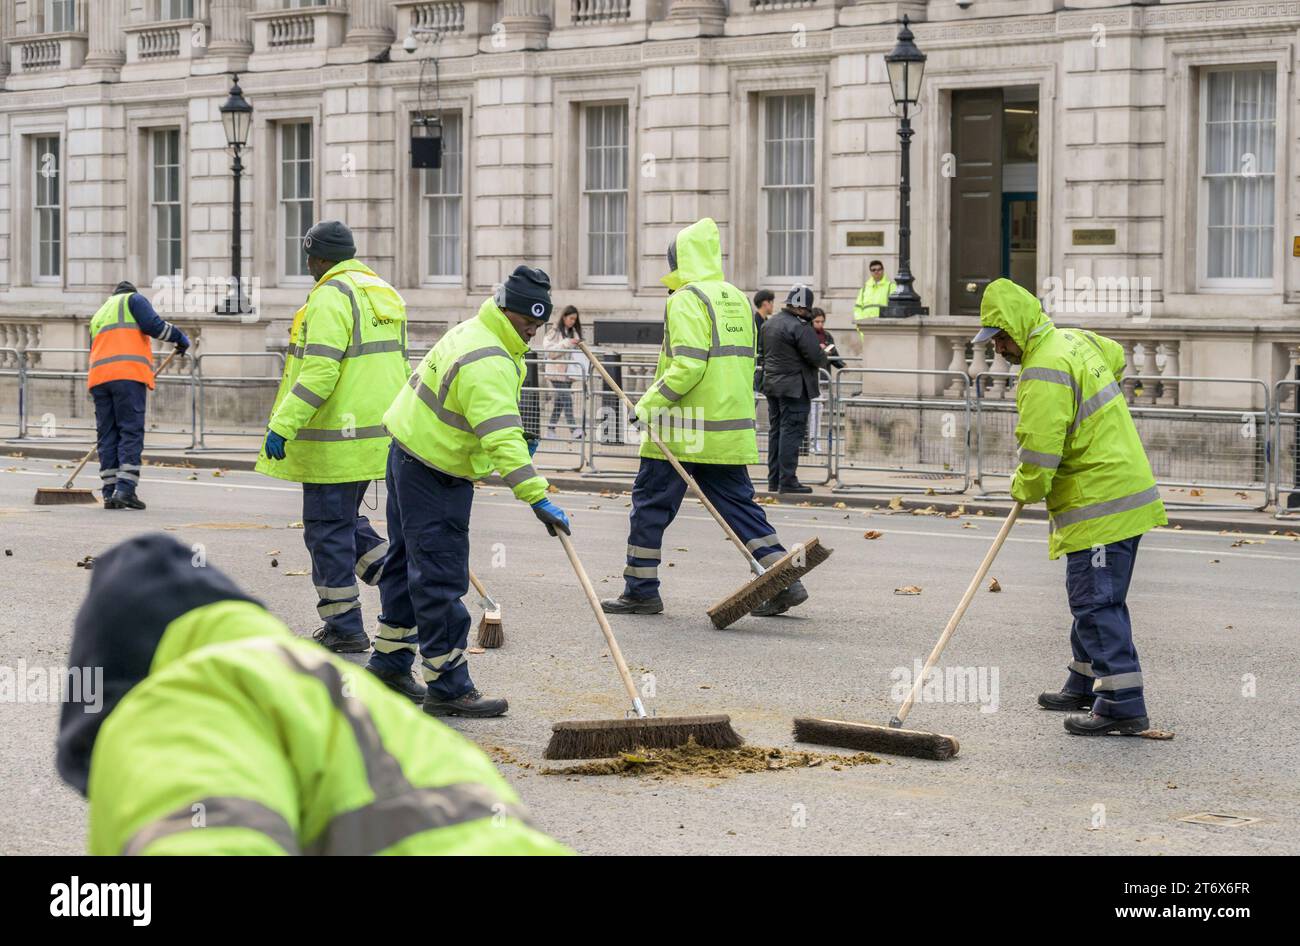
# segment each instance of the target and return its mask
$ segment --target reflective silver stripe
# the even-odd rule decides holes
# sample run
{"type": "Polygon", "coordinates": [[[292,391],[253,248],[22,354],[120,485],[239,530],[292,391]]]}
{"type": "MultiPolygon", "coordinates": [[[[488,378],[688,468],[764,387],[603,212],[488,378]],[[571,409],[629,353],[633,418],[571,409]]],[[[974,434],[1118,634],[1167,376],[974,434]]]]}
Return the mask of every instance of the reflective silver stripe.
{"type": "Polygon", "coordinates": [[[660,392],[667,400],[675,402],[682,398],[683,394],[674,390],[668,385],[664,379],[660,379],[656,384],[660,392]]]}
{"type": "Polygon", "coordinates": [[[1052,323],[1050,322],[1045,322],[1036,327],[1033,331],[1030,332],[1028,338],[1032,338],[1044,331],[1046,331],[1053,327],[1052,323]]]}
{"type": "Polygon", "coordinates": [[[143,364],[152,368],[152,360],[146,357],[137,355],[114,355],[94,362],[89,366],[93,369],[108,364],[123,362],[131,362],[143,364]]]}
{"type": "Polygon", "coordinates": [[[718,356],[754,357],[754,349],[746,346],[717,346],[711,351],[711,355],[718,356]]]}
{"type": "Polygon", "coordinates": [[[1145,490],[1122,498],[1093,504],[1062,512],[1051,517],[1055,528],[1059,529],[1085,521],[1141,508],[1161,498],[1158,487],[1154,485],[1145,490]]]}
{"type": "Polygon", "coordinates": [[[313,343],[306,346],[305,349],[299,348],[299,357],[314,356],[325,357],[337,361],[341,361],[345,356],[344,351],[327,345],[317,343],[313,343]]]}
{"type": "Polygon", "coordinates": [[[296,357],[300,358],[304,357],[304,350],[302,346],[298,345],[290,345],[287,350],[287,355],[291,357],[296,357]]]}
{"type": "Polygon", "coordinates": [[[333,287],[344,294],[348,299],[351,307],[353,319],[353,327],[349,352],[351,352],[351,347],[358,344],[361,337],[361,318],[357,301],[351,286],[341,279],[331,279],[325,285],[333,287]]]}
{"type": "Polygon", "coordinates": [[[761,566],[768,567],[783,557],[786,553],[778,550],[767,554],[757,559],[761,566]]]}
{"type": "Polygon", "coordinates": [[[1075,418],[1068,432],[1073,433],[1085,419],[1122,394],[1120,386],[1116,382],[1111,382],[1081,404],[1076,412],[1075,418]]]}
{"type": "Polygon", "coordinates": [[[414,636],[409,642],[394,641],[376,637],[372,644],[374,652],[384,654],[407,652],[414,654],[418,653],[418,642],[414,636]]]}
{"type": "Polygon", "coordinates": [[[140,479],[139,473],[125,470],[121,470],[116,475],[116,479],[119,481],[138,483],[140,479]]]}
{"type": "Polygon", "coordinates": [[[300,429],[294,439],[301,441],[328,442],[338,442],[351,440],[384,437],[388,436],[386,428],[382,425],[353,428],[350,434],[345,430],[336,430],[305,428],[300,429]]]}
{"type": "Polygon", "coordinates": [[[513,488],[538,475],[532,464],[528,464],[504,475],[502,478],[505,484],[513,488]]]}
{"type": "Polygon", "coordinates": [[[436,393],[421,380],[416,375],[411,376],[415,382],[413,385],[418,397],[425,405],[431,409],[438,418],[448,425],[471,434],[473,431],[467,420],[461,415],[445,407],[436,393]]]}
{"type": "Polygon", "coordinates": [[[360,592],[358,585],[354,583],[348,586],[340,586],[334,587],[317,585],[315,588],[318,594],[322,599],[335,601],[358,596],[360,592]]]}
{"type": "Polygon", "coordinates": [[[508,414],[488,419],[475,426],[472,432],[480,438],[499,430],[514,428],[523,428],[522,418],[517,414],[508,414]]]}
{"type": "Polygon", "coordinates": [[[397,339],[390,339],[363,343],[349,348],[346,354],[350,357],[361,356],[378,353],[395,352],[403,351],[402,342],[397,339]]]}
{"type": "MultiPolygon", "coordinates": [[[[438,401],[445,401],[451,385],[463,366],[488,357],[504,357],[514,365],[514,361],[503,348],[496,346],[487,346],[482,348],[472,350],[461,355],[455,360],[443,377],[437,393],[438,401]]],[[[519,368],[515,366],[517,374],[519,368]]]]}
{"type": "Polygon", "coordinates": [[[1030,463],[1046,469],[1056,469],[1061,464],[1062,456],[1030,450],[1022,447],[1017,450],[1018,461],[1022,463],[1030,463]]]}
{"type": "Polygon", "coordinates": [[[756,424],[754,418],[741,418],[729,420],[706,420],[701,422],[701,428],[706,431],[730,431],[755,429],[756,424]]]}
{"type": "Polygon", "coordinates": [[[116,475],[119,471],[118,468],[101,468],[100,473],[101,477],[104,477],[116,475]]]}
{"type": "Polygon", "coordinates": [[[1090,342],[1097,351],[1104,356],[1104,351],[1100,343],[1091,333],[1084,331],[1080,331],[1080,333],[1086,340],[1090,342]]]}
{"type": "Polygon", "coordinates": [[[199,799],[141,828],[130,838],[121,851],[122,856],[135,856],[143,854],[150,845],[164,838],[184,832],[220,828],[242,828],[260,833],[276,844],[289,855],[300,854],[296,832],[285,817],[259,802],[249,799],[230,796],[217,796],[199,799]],[[202,826],[193,823],[200,815],[202,826]]]}
{"type": "Polygon", "coordinates": [[[376,562],[382,559],[387,554],[389,547],[389,542],[381,542],[381,543],[360,556],[357,561],[355,570],[356,574],[360,577],[376,562]]]}
{"type": "Polygon", "coordinates": [[[703,302],[709,316],[711,327],[711,347],[708,356],[731,356],[754,357],[755,353],[753,346],[723,346],[720,339],[716,314],[711,302],[706,293],[692,284],[688,284],[682,288],[689,291],[703,302]]]}
{"type": "Polygon", "coordinates": [[[327,400],[313,392],[301,383],[296,383],[290,393],[296,396],[310,405],[316,408],[323,406],[327,400]]]}
{"type": "Polygon", "coordinates": [[[672,348],[670,353],[671,357],[688,357],[700,360],[707,360],[709,356],[708,350],[686,346],[677,346],[672,348]]]}
{"type": "Polygon", "coordinates": [[[1095,677],[1095,673],[1092,669],[1092,664],[1078,661],[1073,661],[1068,665],[1068,669],[1073,671],[1083,676],[1090,677],[1095,677]]]}
{"type": "Polygon", "coordinates": [[[115,322],[103,326],[95,332],[96,336],[104,331],[123,329],[130,329],[139,331],[138,325],[134,322],[115,322]]]}
{"type": "Polygon", "coordinates": [[[649,579],[657,578],[657,567],[653,566],[635,566],[627,565],[624,570],[623,575],[627,577],[649,579]]]}
{"type": "Polygon", "coordinates": [[[1093,686],[1094,692],[1112,691],[1143,687],[1142,672],[1127,673],[1097,678],[1093,686]]]}
{"type": "Polygon", "coordinates": [[[1068,386],[1075,392],[1077,398],[1080,394],[1079,386],[1071,374],[1065,371],[1039,367],[1030,367],[1022,370],[1020,374],[1020,381],[1037,380],[1068,386]]]}
{"type": "Polygon", "coordinates": [[[527,813],[524,807],[503,801],[489,786],[473,783],[459,783],[450,785],[417,789],[396,798],[384,799],[334,818],[319,838],[308,846],[305,853],[312,855],[368,856],[376,854],[422,832],[505,815],[526,822],[527,813]]]}
{"type": "Polygon", "coordinates": [[[746,547],[751,553],[760,548],[777,546],[779,543],[779,536],[774,533],[769,535],[758,537],[750,540],[746,543],[746,547]]]}
{"type": "Polygon", "coordinates": [[[378,639],[399,641],[415,635],[418,630],[414,627],[400,627],[388,625],[381,621],[378,624],[378,639]]]}
{"type": "Polygon", "coordinates": [[[344,601],[321,605],[318,605],[317,610],[320,617],[324,619],[346,613],[360,607],[360,602],[356,599],[344,601]]]}
{"type": "Polygon", "coordinates": [[[755,429],[756,424],[754,418],[742,418],[726,420],[696,420],[691,418],[677,417],[665,411],[659,411],[654,414],[652,420],[656,428],[670,430],[677,429],[685,431],[730,431],[755,429]]]}
{"type": "Polygon", "coordinates": [[[627,547],[627,556],[636,558],[656,561],[661,559],[661,550],[638,546],[629,544],[627,547]]]}

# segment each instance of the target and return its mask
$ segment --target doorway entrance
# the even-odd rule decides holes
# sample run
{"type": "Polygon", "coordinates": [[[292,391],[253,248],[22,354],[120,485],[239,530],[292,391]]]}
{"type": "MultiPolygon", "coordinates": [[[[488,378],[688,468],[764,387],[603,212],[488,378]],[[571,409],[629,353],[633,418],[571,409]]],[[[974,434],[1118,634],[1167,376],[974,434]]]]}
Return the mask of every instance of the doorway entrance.
{"type": "Polygon", "coordinates": [[[1037,235],[1039,99],[1037,86],[1012,87],[953,91],[952,105],[952,138],[955,163],[951,187],[950,296],[952,313],[977,315],[985,285],[999,277],[1008,277],[1037,295],[1037,235]]]}

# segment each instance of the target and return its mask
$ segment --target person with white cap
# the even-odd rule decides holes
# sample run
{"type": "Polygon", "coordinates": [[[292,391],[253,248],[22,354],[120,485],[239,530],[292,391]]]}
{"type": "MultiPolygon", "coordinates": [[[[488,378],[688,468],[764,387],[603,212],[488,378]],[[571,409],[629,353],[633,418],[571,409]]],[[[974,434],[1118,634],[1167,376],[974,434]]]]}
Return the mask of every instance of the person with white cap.
{"type": "Polygon", "coordinates": [[[1082,329],[1057,329],[1031,293],[1004,277],[988,284],[981,301],[981,329],[972,342],[981,346],[992,340],[997,352],[1021,369],[1016,387],[1018,463],[1011,484],[1011,497],[1026,505],[1046,500],[1049,522],[1049,558],[1067,557],[1066,591],[1074,622],[1070,637],[1073,655],[1062,690],[1042,693],[1037,700],[1045,710],[1087,710],[1089,714],[1066,716],[1065,730],[1076,735],[1137,734],[1149,728],[1141,671],[1126,602],[1141,534],[1168,522],[1158,488],[1122,391],[1124,352],[1120,343],[1082,329]]]}

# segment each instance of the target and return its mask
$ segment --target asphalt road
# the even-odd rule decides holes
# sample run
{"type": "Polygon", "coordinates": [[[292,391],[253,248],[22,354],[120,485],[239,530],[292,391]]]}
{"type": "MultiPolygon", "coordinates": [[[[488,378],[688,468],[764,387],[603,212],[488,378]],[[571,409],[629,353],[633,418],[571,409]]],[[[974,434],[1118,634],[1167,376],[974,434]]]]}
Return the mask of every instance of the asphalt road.
{"type": "MultiPolygon", "coordinates": [[[[1153,726],[1176,732],[1174,740],[1067,737],[1059,715],[1036,709],[1036,693],[1060,686],[1069,657],[1063,562],[1049,562],[1043,524],[1019,524],[992,570],[1003,592],[980,591],[944,658],[944,667],[972,668],[985,687],[963,699],[919,703],[908,725],[958,735],[962,753],[945,764],[891,756],[879,764],[836,770],[827,766],[716,778],[541,775],[541,753],[554,720],[622,716],[626,705],[611,660],[558,543],[504,489],[479,489],[473,518],[474,566],[505,610],[506,647],[470,658],[475,681],[485,693],[509,696],[512,712],[502,720],[453,722],[464,734],[517,760],[501,764],[543,828],[585,853],[1300,854],[1300,686],[1300,541],[1163,530],[1144,538],[1130,600],[1153,726]],[[1178,820],[1204,811],[1258,820],[1234,827],[1196,825],[1178,820]]],[[[714,631],[703,611],[746,579],[745,567],[700,506],[689,504],[665,540],[665,615],[613,622],[634,675],[653,673],[655,697],[647,701],[661,715],[727,712],[750,744],[792,748],[791,717],[809,715],[885,722],[893,712],[891,672],[925,658],[998,528],[990,517],[947,518],[780,505],[767,509],[786,544],[817,534],[835,555],[807,579],[812,600],[785,618],[745,618],[726,632],[714,631]],[[893,594],[908,584],[922,587],[920,595],[893,594]]],[[[146,513],[32,505],[34,489],[67,476],[53,461],[0,458],[0,546],[14,553],[0,557],[0,666],[56,666],[65,663],[71,623],[90,575],[73,563],[139,531],[164,530],[195,544],[303,636],[317,625],[311,580],[302,539],[298,489],[254,474],[148,468],[140,493],[151,505],[146,513]]],[[[85,804],[60,783],[51,764],[58,705],[0,702],[0,854],[77,853],[84,849],[85,804]]],[[[602,594],[617,594],[626,539],[627,497],[566,493],[553,497],[571,513],[577,547],[602,594]]],[[[377,595],[366,588],[363,599],[368,627],[378,612],[377,595]]]]}

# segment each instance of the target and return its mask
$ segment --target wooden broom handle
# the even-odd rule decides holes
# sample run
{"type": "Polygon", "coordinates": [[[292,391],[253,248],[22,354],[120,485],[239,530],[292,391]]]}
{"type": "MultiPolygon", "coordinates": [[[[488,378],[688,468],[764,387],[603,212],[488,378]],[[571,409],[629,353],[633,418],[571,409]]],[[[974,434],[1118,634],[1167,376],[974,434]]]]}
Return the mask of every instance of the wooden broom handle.
{"type": "Polygon", "coordinates": [[[499,606],[495,600],[488,594],[480,580],[471,569],[468,572],[469,579],[479,596],[483,604],[487,607],[489,611],[495,610],[499,610],[499,606]]]}
{"type": "MultiPolygon", "coordinates": [[[[75,480],[89,460],[97,451],[98,443],[92,445],[85,455],[78,464],[65,484],[64,489],[71,489],[75,480]]],[[[155,378],[162,373],[179,352],[179,349],[174,349],[159,366],[154,373],[155,378]]]]}
{"type": "Polygon", "coordinates": [[[639,717],[643,718],[647,716],[623,656],[606,617],[602,609],[594,588],[572,545],[570,536],[557,527],[555,532],[562,544],[576,575],[580,582],[614,659],[623,684],[639,717]]]}
{"type": "Polygon", "coordinates": [[[914,682],[906,699],[890,723],[892,727],[900,727],[907,717],[923,682],[938,660],[971,602],[1024,506],[1017,501],[1012,507],[974,577],[926,662],[920,674],[914,682]]]}
{"type": "MultiPolygon", "coordinates": [[[[651,423],[646,422],[646,430],[653,442],[724,531],[728,537],[745,558],[749,561],[751,569],[758,575],[763,574],[765,570],[745,544],[707,498],[692,476],[685,469],[656,433],[651,423]]],[[[635,414],[635,405],[628,396],[612,378],[601,363],[590,350],[583,340],[577,338],[577,343],[584,354],[600,373],[607,385],[615,391],[635,414]]]]}

